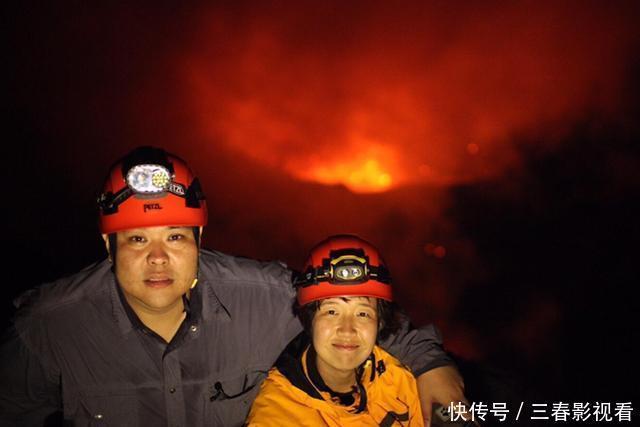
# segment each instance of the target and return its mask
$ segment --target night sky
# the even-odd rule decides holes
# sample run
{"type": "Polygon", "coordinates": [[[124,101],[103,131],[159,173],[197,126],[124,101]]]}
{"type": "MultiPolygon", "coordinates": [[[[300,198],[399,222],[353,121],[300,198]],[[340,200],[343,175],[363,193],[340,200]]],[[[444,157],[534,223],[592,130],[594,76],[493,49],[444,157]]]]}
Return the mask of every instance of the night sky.
{"type": "Polygon", "coordinates": [[[12,316],[11,299],[22,291],[73,272],[106,256],[98,234],[94,202],[110,165],[136,145],[160,146],[186,159],[202,179],[210,210],[203,246],[258,259],[278,259],[300,269],[310,246],[332,233],[357,233],[378,247],[390,266],[397,299],[417,324],[435,322],[467,375],[470,394],[545,400],[626,401],[637,399],[638,303],[632,290],[638,285],[640,165],[639,159],[640,43],[638,2],[341,2],[219,2],[212,4],[91,5],[78,1],[35,6],[21,3],[3,7],[9,46],[4,114],[5,209],[9,214],[2,306],[3,324],[12,316]]]}

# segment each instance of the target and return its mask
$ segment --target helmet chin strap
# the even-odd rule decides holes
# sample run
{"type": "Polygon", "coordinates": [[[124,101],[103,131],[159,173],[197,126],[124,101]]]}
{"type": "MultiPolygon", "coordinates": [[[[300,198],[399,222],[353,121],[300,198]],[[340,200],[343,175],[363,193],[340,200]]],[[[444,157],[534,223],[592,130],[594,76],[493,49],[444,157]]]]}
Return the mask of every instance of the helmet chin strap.
{"type": "Polygon", "coordinates": [[[199,226],[195,226],[192,228],[197,247],[200,248],[200,239],[201,237],[200,232],[200,228],[199,226]]]}
{"type": "Polygon", "coordinates": [[[109,259],[112,263],[112,267],[115,271],[116,256],[117,248],[117,233],[110,233],[108,236],[108,245],[109,259]]]}

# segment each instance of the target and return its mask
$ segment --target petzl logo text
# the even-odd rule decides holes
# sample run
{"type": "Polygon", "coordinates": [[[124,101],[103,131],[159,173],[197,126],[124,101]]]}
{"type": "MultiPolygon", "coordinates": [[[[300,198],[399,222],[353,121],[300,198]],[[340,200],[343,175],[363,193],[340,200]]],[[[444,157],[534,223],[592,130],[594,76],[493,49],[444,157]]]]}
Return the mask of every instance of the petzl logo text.
{"type": "Polygon", "coordinates": [[[154,203],[152,204],[144,204],[143,209],[144,212],[146,212],[150,210],[161,210],[162,208],[159,203],[154,203]]]}

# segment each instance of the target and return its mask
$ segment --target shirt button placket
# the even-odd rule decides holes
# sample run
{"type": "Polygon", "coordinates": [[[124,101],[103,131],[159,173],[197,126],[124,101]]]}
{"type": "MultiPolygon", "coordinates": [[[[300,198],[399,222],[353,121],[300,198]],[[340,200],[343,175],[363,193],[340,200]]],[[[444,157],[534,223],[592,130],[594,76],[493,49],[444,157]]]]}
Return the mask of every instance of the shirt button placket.
{"type": "Polygon", "coordinates": [[[164,383],[165,392],[164,392],[167,415],[167,426],[186,426],[186,415],[184,395],[183,391],[180,364],[178,356],[178,351],[175,350],[165,355],[163,359],[164,383]]]}

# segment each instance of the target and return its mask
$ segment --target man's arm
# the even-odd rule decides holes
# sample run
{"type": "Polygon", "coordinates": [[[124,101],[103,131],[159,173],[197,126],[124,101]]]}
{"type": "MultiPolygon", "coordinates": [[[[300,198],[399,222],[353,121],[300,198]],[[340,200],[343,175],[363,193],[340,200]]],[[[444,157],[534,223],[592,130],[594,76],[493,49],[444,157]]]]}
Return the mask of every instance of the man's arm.
{"type": "Polygon", "coordinates": [[[437,403],[447,406],[452,402],[467,402],[464,393],[464,383],[451,358],[447,355],[442,346],[442,339],[438,330],[432,325],[426,326],[416,329],[412,329],[406,316],[402,321],[400,330],[380,343],[380,345],[396,357],[404,364],[410,367],[417,379],[422,411],[426,426],[431,426],[432,404],[437,403]]]}
{"type": "Polygon", "coordinates": [[[403,316],[398,331],[379,343],[384,348],[410,368],[416,377],[429,370],[446,365],[454,365],[453,360],[447,355],[442,346],[442,339],[440,333],[433,325],[429,325],[418,328],[413,328],[410,323],[407,317],[403,316]]]}
{"type": "Polygon", "coordinates": [[[447,407],[452,402],[463,402],[468,403],[464,395],[464,383],[462,377],[453,365],[447,365],[438,367],[427,371],[417,377],[418,391],[420,398],[422,413],[426,427],[431,425],[433,405],[437,403],[447,407]]]}
{"type": "Polygon", "coordinates": [[[59,384],[51,380],[51,376],[42,365],[38,357],[27,348],[13,326],[7,332],[0,347],[0,359],[2,363],[0,367],[0,425],[16,426],[21,425],[44,425],[47,418],[61,411],[61,401],[59,384]]]}

